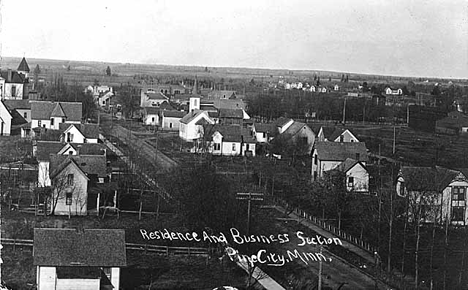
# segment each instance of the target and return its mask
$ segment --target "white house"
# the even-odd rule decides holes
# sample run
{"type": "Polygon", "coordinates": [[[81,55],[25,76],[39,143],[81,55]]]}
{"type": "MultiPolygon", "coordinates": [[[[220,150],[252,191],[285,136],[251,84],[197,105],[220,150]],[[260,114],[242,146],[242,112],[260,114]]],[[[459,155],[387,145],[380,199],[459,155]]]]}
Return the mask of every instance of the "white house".
{"type": "Polygon", "coordinates": [[[144,113],[143,122],[145,125],[158,126],[159,126],[161,122],[160,109],[161,108],[151,107],[147,107],[145,108],[144,109],[144,113]]]}
{"type": "Polygon", "coordinates": [[[98,143],[99,133],[99,124],[75,124],[61,123],[59,127],[60,130],[63,131],[62,136],[64,142],[71,143],[98,143]]]}
{"type": "Polygon", "coordinates": [[[105,107],[109,105],[110,104],[110,100],[114,95],[115,94],[111,91],[109,91],[104,93],[97,98],[98,104],[101,107],[105,107]]]}
{"type": "Polygon", "coordinates": [[[37,141],[33,149],[33,154],[38,162],[38,186],[41,187],[51,186],[51,181],[49,176],[50,172],[50,154],[56,154],[64,147],[63,143],[56,141],[37,141]]]}
{"type": "Polygon", "coordinates": [[[105,182],[107,177],[107,170],[106,155],[54,155],[50,154],[50,177],[52,189],[52,198],[49,199],[48,210],[50,214],[61,215],[87,215],[88,209],[88,191],[92,185],[105,182]]]}
{"type": "Polygon", "coordinates": [[[318,134],[317,135],[317,139],[320,141],[341,142],[359,142],[359,140],[349,129],[337,128],[333,127],[321,126],[318,134]]]}
{"type": "Polygon", "coordinates": [[[185,112],[174,110],[163,110],[161,113],[162,119],[162,123],[161,128],[164,130],[169,130],[178,131],[180,127],[180,120],[185,116],[185,112]]]}
{"type": "Polygon", "coordinates": [[[399,89],[394,89],[390,87],[386,87],[385,90],[385,94],[388,95],[401,95],[403,94],[402,89],[398,88],[399,89]]]}
{"type": "Polygon", "coordinates": [[[126,255],[125,230],[119,229],[75,229],[53,228],[34,228],[33,264],[36,268],[36,282],[38,290],[87,290],[120,289],[121,268],[127,266],[126,255]]]}
{"type": "Polygon", "coordinates": [[[205,140],[209,143],[208,150],[211,154],[216,155],[237,156],[241,155],[242,146],[241,125],[209,125],[209,124],[204,127],[205,140]]]}
{"type": "Polygon", "coordinates": [[[275,122],[275,126],[276,124],[278,134],[280,134],[287,130],[294,122],[295,121],[289,118],[279,117],[275,122]]]}
{"type": "MultiPolygon", "coordinates": [[[[468,223],[468,208],[467,204],[468,196],[468,168],[453,170],[440,167],[415,167],[405,166],[401,168],[397,178],[396,191],[399,196],[407,197],[410,203],[410,208],[415,208],[420,205],[424,210],[419,218],[424,222],[434,222],[442,224],[448,221],[454,225],[461,225],[466,226],[468,223]]],[[[412,218],[412,212],[409,218],[412,218]]]]}
{"type": "Polygon", "coordinates": [[[347,157],[347,159],[334,168],[346,174],[346,187],[349,192],[365,193],[369,193],[369,174],[366,167],[363,163],[353,159],[347,157]]]}
{"type": "Polygon", "coordinates": [[[82,106],[81,102],[62,102],[40,101],[30,101],[31,105],[31,128],[43,127],[49,129],[54,129],[58,130],[61,123],[80,124],[82,117],[82,106]]]}
{"type": "Polygon", "coordinates": [[[28,88],[29,78],[28,80],[29,67],[24,56],[16,72],[10,69],[1,72],[0,75],[1,80],[0,83],[0,99],[23,99],[27,98],[28,94],[28,88]]]}
{"type": "Polygon", "coordinates": [[[179,133],[179,137],[184,140],[192,142],[192,141],[200,139],[203,135],[203,124],[214,124],[215,122],[211,119],[206,111],[197,110],[195,109],[184,116],[180,121],[179,133]]]}
{"type": "Polygon", "coordinates": [[[323,177],[324,172],[334,169],[348,158],[358,161],[365,166],[368,160],[367,149],[364,142],[336,142],[316,141],[314,147],[312,154],[312,169],[313,181],[323,177]]]}
{"type": "Polygon", "coordinates": [[[339,85],[335,84],[334,87],[334,91],[339,91],[340,89],[339,85]]]}
{"type": "Polygon", "coordinates": [[[169,98],[163,94],[164,93],[154,91],[154,90],[149,89],[147,90],[141,90],[140,102],[140,106],[143,107],[160,107],[164,102],[168,103],[169,102],[169,98]]]}
{"type": "Polygon", "coordinates": [[[0,136],[9,136],[11,132],[11,122],[13,118],[10,112],[4,102],[0,100],[0,136]]]}
{"type": "Polygon", "coordinates": [[[256,141],[259,143],[267,143],[270,141],[274,128],[275,128],[273,124],[267,123],[255,123],[253,127],[254,135],[255,133],[256,141]]]}

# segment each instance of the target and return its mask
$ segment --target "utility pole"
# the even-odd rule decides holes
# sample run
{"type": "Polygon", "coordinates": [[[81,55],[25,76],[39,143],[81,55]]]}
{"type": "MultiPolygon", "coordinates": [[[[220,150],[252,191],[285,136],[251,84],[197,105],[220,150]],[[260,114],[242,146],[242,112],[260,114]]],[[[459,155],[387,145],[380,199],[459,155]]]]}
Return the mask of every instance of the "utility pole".
{"type": "MultiPolygon", "coordinates": [[[[321,261],[319,261],[319,265],[318,282],[318,290],[322,290],[322,259],[318,259],[321,261]]],[[[320,253],[322,256],[322,251],[323,247],[321,245],[320,247],[320,253]]]]}
{"type": "Polygon", "coordinates": [[[392,152],[394,156],[395,155],[396,145],[396,128],[394,123],[393,130],[393,148],[392,152]]]}
{"type": "Polygon", "coordinates": [[[263,198],[264,194],[262,193],[252,193],[248,192],[250,193],[237,193],[236,199],[239,200],[247,200],[248,202],[247,221],[247,235],[251,234],[250,233],[250,226],[251,206],[251,201],[262,201],[265,199],[263,198]]]}
{"type": "Polygon", "coordinates": [[[344,101],[343,114],[343,125],[345,124],[346,112],[346,102],[347,98],[345,97],[344,101]]]}

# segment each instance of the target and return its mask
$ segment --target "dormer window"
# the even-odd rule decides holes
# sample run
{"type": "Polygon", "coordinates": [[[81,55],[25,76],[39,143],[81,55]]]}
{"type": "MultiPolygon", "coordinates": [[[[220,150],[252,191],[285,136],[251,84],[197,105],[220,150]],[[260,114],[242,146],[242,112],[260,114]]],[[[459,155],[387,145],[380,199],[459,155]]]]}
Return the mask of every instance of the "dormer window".
{"type": "Polygon", "coordinates": [[[54,124],[54,118],[51,118],[50,123],[52,127],[54,124]]]}

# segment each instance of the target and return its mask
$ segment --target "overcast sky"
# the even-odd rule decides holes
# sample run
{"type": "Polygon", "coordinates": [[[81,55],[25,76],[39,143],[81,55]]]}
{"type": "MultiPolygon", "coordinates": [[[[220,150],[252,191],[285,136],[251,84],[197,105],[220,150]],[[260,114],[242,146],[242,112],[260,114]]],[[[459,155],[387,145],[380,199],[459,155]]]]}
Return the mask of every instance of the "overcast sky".
{"type": "Polygon", "coordinates": [[[20,56],[56,59],[208,66],[224,66],[293,69],[310,69],[411,76],[432,76],[468,78],[468,0],[428,0],[336,0],[186,0],[146,0],[128,1],[84,0],[74,1],[52,0],[0,0],[2,19],[1,36],[2,56],[20,56]]]}

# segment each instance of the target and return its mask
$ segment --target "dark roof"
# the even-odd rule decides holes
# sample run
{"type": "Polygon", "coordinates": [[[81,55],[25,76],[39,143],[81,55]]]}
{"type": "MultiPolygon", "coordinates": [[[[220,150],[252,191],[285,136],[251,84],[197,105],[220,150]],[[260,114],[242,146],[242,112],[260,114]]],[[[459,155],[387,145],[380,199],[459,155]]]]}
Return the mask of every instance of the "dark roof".
{"type": "Polygon", "coordinates": [[[60,123],[59,126],[59,130],[63,132],[67,130],[69,127],[74,126],[87,138],[90,139],[90,138],[95,139],[99,138],[99,125],[97,124],[93,124],[89,123],[85,124],[62,123],[60,123]]]}
{"type": "Polygon", "coordinates": [[[423,167],[403,166],[400,170],[400,176],[402,176],[405,182],[406,189],[412,191],[440,191],[446,188],[461,171],[447,169],[439,166],[433,167],[423,167]]]}
{"type": "Polygon", "coordinates": [[[305,123],[299,122],[294,121],[282,134],[287,135],[293,136],[297,134],[302,128],[307,127],[307,126],[305,123]]]}
{"type": "MultiPolygon", "coordinates": [[[[356,160],[351,158],[347,158],[346,160],[339,164],[336,168],[336,169],[346,173],[346,172],[352,168],[357,164],[360,164],[360,162],[356,160]]],[[[361,164],[364,168],[365,166],[361,164]]]]}
{"type": "Polygon", "coordinates": [[[19,65],[17,70],[20,71],[28,72],[29,74],[30,70],[29,66],[28,64],[25,58],[26,57],[23,57],[19,65]]]}
{"type": "Polygon", "coordinates": [[[36,266],[89,266],[112,267],[121,267],[126,265],[125,231],[122,229],[85,229],[81,231],[74,229],[61,229],[55,228],[51,229],[37,228],[34,231],[33,264],[36,266]]]}
{"type": "Polygon", "coordinates": [[[161,110],[159,107],[145,107],[146,115],[158,115],[161,110]]]}
{"type": "Polygon", "coordinates": [[[293,119],[282,117],[281,117],[277,119],[274,123],[276,126],[281,127],[282,127],[292,120],[293,119]]]}
{"type": "Polygon", "coordinates": [[[212,90],[209,94],[208,92],[208,97],[211,99],[229,99],[236,95],[235,91],[229,90],[217,90],[213,91],[212,90]]]}
{"type": "Polygon", "coordinates": [[[318,158],[325,161],[344,161],[348,158],[356,159],[356,160],[365,162],[368,161],[367,149],[364,142],[337,142],[317,141],[315,145],[315,150],[317,150],[318,158]],[[356,155],[359,154],[359,156],[356,155]]]}
{"type": "Polygon", "coordinates": [[[72,162],[73,162],[87,175],[95,175],[99,177],[106,177],[107,170],[106,157],[105,155],[51,155],[49,156],[50,160],[50,168],[49,166],[50,177],[52,178],[58,174],[72,162]]]}
{"type": "Polygon", "coordinates": [[[172,110],[165,110],[161,113],[163,113],[164,117],[173,118],[180,118],[184,117],[186,113],[182,111],[172,110]]]}
{"type": "Polygon", "coordinates": [[[31,105],[28,99],[23,99],[25,100],[5,100],[3,101],[7,107],[11,110],[12,109],[31,109],[31,105]]]}
{"type": "Polygon", "coordinates": [[[33,128],[34,131],[39,133],[39,139],[45,141],[59,141],[61,137],[63,132],[60,130],[49,129],[40,127],[35,127],[37,128],[33,128]]]}
{"type": "Polygon", "coordinates": [[[28,83],[28,80],[25,75],[22,74],[17,72],[18,71],[10,71],[11,73],[11,81],[8,80],[8,71],[1,71],[0,76],[5,79],[5,83],[19,83],[23,84],[28,83]]]}
{"type": "Polygon", "coordinates": [[[233,109],[245,109],[245,104],[243,100],[241,99],[217,99],[213,100],[213,106],[218,109],[224,108],[233,109]]]}
{"type": "Polygon", "coordinates": [[[150,100],[153,99],[161,99],[168,100],[169,98],[162,93],[160,92],[153,92],[155,93],[148,92],[150,93],[146,92],[144,93],[150,100]]]}
{"type": "Polygon", "coordinates": [[[255,131],[258,132],[272,132],[276,129],[274,125],[275,124],[269,123],[256,123],[254,124],[255,128],[255,131]]]}
{"type": "Polygon", "coordinates": [[[327,138],[325,139],[330,140],[329,138],[333,133],[334,132],[336,131],[335,127],[327,126],[323,126],[321,127],[323,132],[324,138],[327,138]]]}
{"type": "Polygon", "coordinates": [[[47,120],[51,118],[52,114],[57,112],[57,109],[60,114],[60,110],[56,107],[58,102],[65,116],[67,121],[81,121],[82,117],[82,102],[62,102],[40,101],[31,101],[31,118],[35,120],[47,120]]]}
{"type": "Polygon", "coordinates": [[[36,146],[36,159],[39,161],[49,161],[50,155],[51,154],[57,154],[64,146],[64,144],[60,142],[56,141],[37,141],[36,146]]]}
{"type": "Polygon", "coordinates": [[[64,112],[60,103],[59,102],[55,104],[55,106],[50,115],[52,117],[66,117],[65,113],[64,112]]]}
{"type": "MultiPolygon", "coordinates": [[[[99,143],[69,143],[69,145],[73,147],[75,150],[79,150],[79,154],[82,155],[104,155],[105,151],[105,146],[99,143]]],[[[67,145],[65,145],[61,148],[63,148],[67,145]]]]}
{"type": "Polygon", "coordinates": [[[231,109],[221,108],[218,110],[219,114],[219,118],[230,118],[243,119],[244,116],[243,111],[242,109],[231,109]]]}
{"type": "Polygon", "coordinates": [[[340,128],[336,128],[333,132],[333,133],[329,135],[328,140],[329,141],[333,141],[339,137],[345,130],[345,129],[340,128]]]}
{"type": "MultiPolygon", "coordinates": [[[[241,126],[239,125],[221,125],[217,124],[213,125],[209,124],[204,127],[206,129],[203,131],[211,137],[216,132],[219,132],[223,137],[223,142],[242,142],[242,137],[241,126]]],[[[211,138],[209,139],[212,140],[211,138]]]]}

